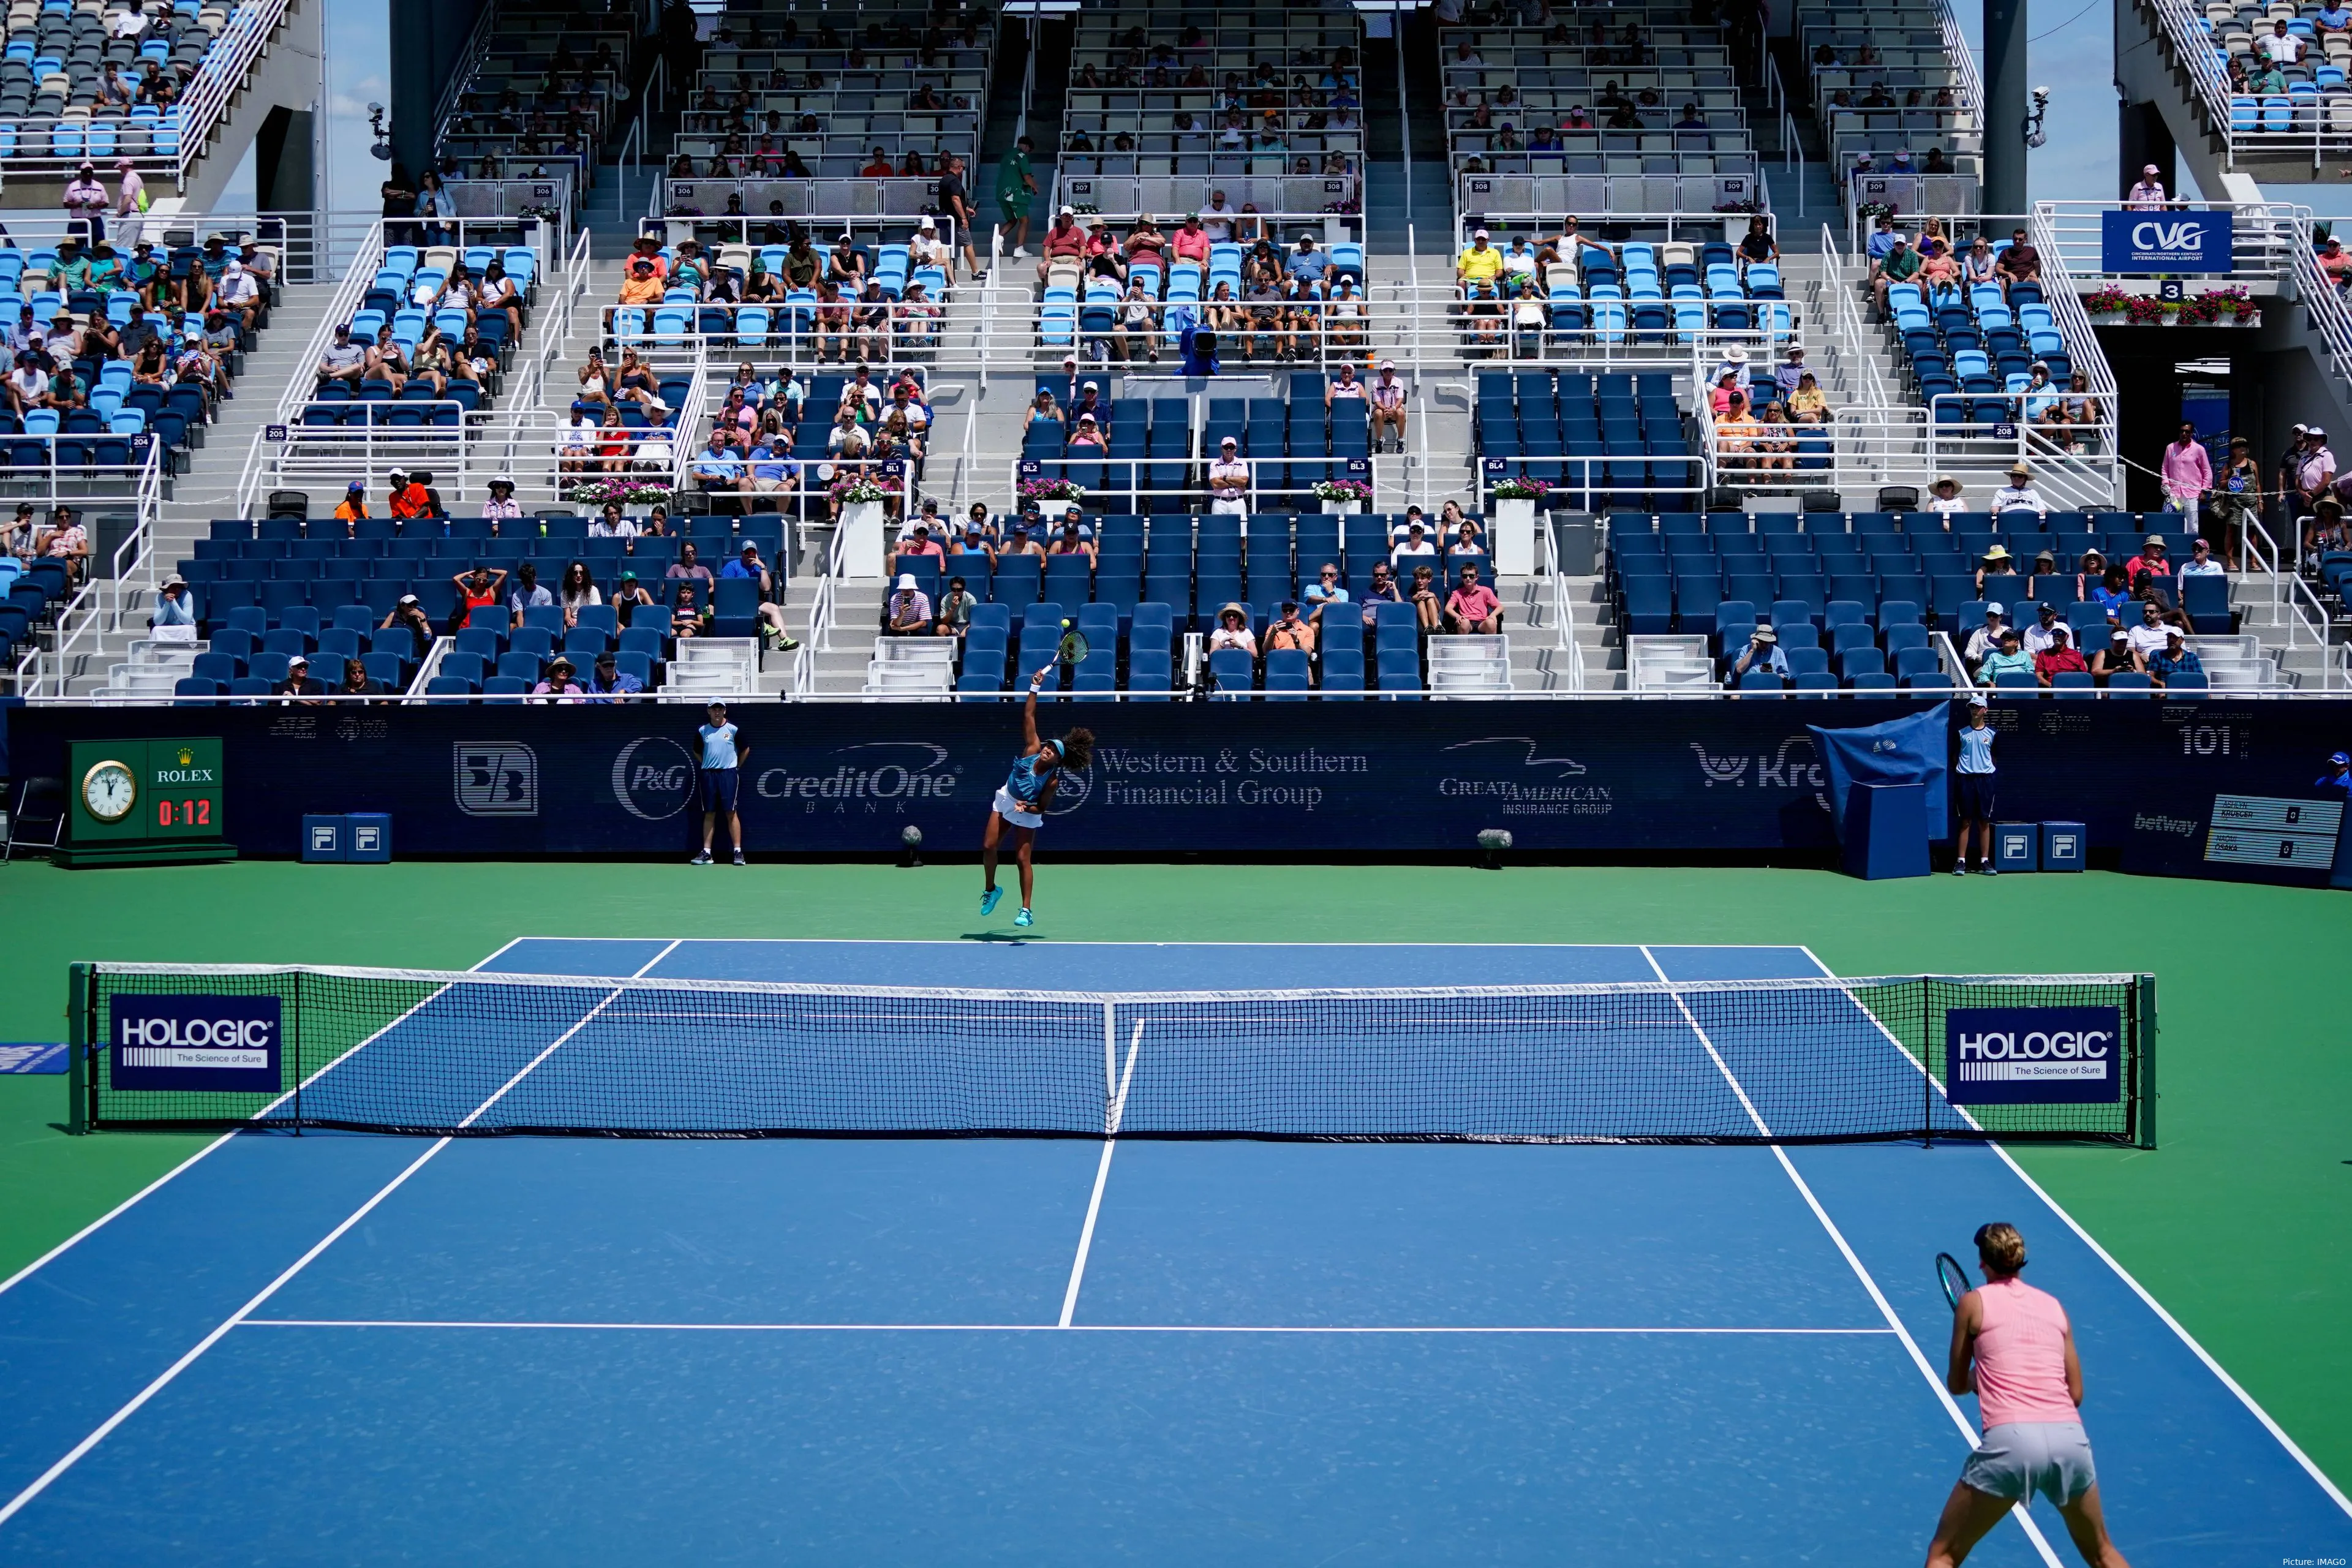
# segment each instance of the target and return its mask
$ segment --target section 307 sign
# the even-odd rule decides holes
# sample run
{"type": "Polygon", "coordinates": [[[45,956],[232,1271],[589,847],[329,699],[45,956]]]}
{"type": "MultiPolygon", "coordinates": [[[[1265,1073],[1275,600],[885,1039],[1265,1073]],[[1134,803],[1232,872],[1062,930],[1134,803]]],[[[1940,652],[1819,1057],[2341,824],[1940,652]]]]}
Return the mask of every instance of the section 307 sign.
{"type": "Polygon", "coordinates": [[[2232,270],[2232,215],[2228,212],[2160,211],[2111,211],[2102,214],[2102,270],[2108,273],[2225,273],[2232,270]]]}
{"type": "Polygon", "coordinates": [[[1957,1104],[2111,1103],[2121,1098],[2123,1058],[2120,1009],[2115,1006],[1955,1008],[1946,1013],[1946,1082],[1948,1100],[1957,1104]]]}

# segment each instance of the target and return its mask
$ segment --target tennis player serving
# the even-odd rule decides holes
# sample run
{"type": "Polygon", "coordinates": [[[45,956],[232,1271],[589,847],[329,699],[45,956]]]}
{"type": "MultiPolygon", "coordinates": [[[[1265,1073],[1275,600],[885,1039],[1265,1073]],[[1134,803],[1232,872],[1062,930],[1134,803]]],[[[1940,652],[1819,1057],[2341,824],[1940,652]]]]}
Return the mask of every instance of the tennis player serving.
{"type": "Polygon", "coordinates": [[[1013,924],[1025,928],[1033,925],[1034,868],[1033,850],[1035,833],[1053,800],[1064,769],[1084,769],[1090,763],[1094,737],[1089,729],[1074,728],[1059,740],[1040,740],[1036,724],[1036,701],[1042,684],[1057,668],[1051,663],[1033,675],[1023,710],[1023,749],[996,794],[983,836],[982,854],[984,889],[980,910],[983,918],[992,914],[1003,894],[995,880],[1000,843],[1008,827],[1013,837],[1022,901],[1013,924]]]}
{"type": "Polygon", "coordinates": [[[2021,1282],[2025,1245],[2014,1226],[1997,1222],[1981,1226],[1974,1237],[1986,1285],[1957,1299],[1947,1383],[1953,1394],[1978,1394],[1984,1436],[1949,1496],[1927,1557],[1927,1568],[1954,1568],[2016,1503],[2039,1492],[2056,1506],[2079,1552],[2093,1568],[2129,1568],[2105,1527],[2090,1445],[2081,1422],[2082,1373],[2065,1311],[2054,1297],[2021,1282]]]}

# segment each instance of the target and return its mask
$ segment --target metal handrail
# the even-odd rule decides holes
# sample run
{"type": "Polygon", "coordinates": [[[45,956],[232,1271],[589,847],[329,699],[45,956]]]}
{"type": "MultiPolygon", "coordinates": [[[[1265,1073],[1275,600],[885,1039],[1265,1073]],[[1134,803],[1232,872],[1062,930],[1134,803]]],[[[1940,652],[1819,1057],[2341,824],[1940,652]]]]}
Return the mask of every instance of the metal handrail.
{"type": "Polygon", "coordinates": [[[1974,54],[1949,0],[1937,0],[1937,10],[1945,55],[1952,63],[1960,81],[1962,106],[1976,117],[1978,123],[1983,124],[1985,97],[1974,54]]]}
{"type": "Polygon", "coordinates": [[[1822,228],[1822,254],[1826,275],[1824,283],[1830,297],[1830,313],[1835,326],[1833,342],[1859,369],[1856,390],[1864,407],[1883,409],[1894,406],[1896,401],[1870,351],[1854,291],[1845,277],[1846,260],[1839,251],[1832,230],[1825,223],[1822,228]]]}
{"type": "MultiPolygon", "coordinates": [[[[2310,252],[2311,207],[2284,203],[2174,203],[2148,217],[2161,220],[2168,213],[2231,213],[2232,265],[2229,272],[2199,274],[2200,283],[2210,287],[2273,285],[2294,271],[2296,256],[2310,252]]],[[[2128,277],[2144,279],[2143,289],[2152,292],[2158,273],[2110,275],[2105,267],[2103,237],[2105,216],[2122,209],[2114,202],[2041,201],[2034,203],[2037,247],[2075,277],[2128,277]]]]}
{"type": "Polygon", "coordinates": [[[2175,64],[2187,74],[2194,89],[2194,101],[2210,132],[2222,144],[2225,169],[2235,170],[2242,154],[2299,154],[2307,148],[2315,171],[2330,152],[2341,156],[2352,152],[2352,133],[2339,128],[2330,134],[2326,107],[2315,94],[2290,107],[2291,129],[2282,132],[2237,125],[2231,100],[2261,96],[2234,92],[2227,77],[2226,56],[2213,40],[2203,14],[2183,0],[2147,0],[2162,40],[2169,45],[2175,64]]]}
{"type": "MultiPolygon", "coordinates": [[[[38,692],[45,682],[54,681],[58,696],[64,696],[70,682],[69,661],[86,637],[95,646],[96,640],[122,624],[127,595],[153,590],[157,582],[153,544],[160,517],[163,458],[161,442],[151,442],[131,498],[138,521],[110,555],[107,577],[87,579],[58,612],[47,649],[36,645],[18,660],[13,671],[14,689],[28,696],[38,692]],[[133,586],[131,579],[144,565],[143,583],[133,586]]],[[[112,498],[77,496],[72,500],[102,502],[112,498]]],[[[47,489],[53,497],[58,491],[53,477],[47,489]]]]}
{"type": "Polygon", "coordinates": [[[1576,625],[1572,601],[1559,552],[1557,526],[1551,523],[1547,513],[1545,530],[1546,552],[1558,647],[1566,654],[1570,689],[1581,691],[1586,684],[1581,648],[1575,636],[1576,625]]]}

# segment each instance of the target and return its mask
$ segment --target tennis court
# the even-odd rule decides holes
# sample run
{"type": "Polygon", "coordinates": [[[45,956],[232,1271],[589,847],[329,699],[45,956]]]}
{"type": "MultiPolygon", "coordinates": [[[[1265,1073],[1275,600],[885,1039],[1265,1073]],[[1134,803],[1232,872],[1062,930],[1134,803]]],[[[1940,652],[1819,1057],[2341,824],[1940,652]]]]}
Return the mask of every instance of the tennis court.
{"type": "MultiPolygon", "coordinates": [[[[310,1135],[237,1134],[0,1293],[0,1559],[13,1562],[470,1556],[511,1561],[996,1560],[1914,1562],[1970,1440],[1938,1384],[1950,1317],[1929,1265],[1988,1218],[2014,1221],[2076,1324],[2110,1523],[2137,1564],[2345,1557],[2352,1543],[2346,1505],[2000,1151],[1966,1143],[1730,1146],[873,1137],[728,1141],[310,1135]]],[[[1805,949],[524,941],[483,967],[520,974],[1076,993],[1795,980],[1823,973],[1805,949]]],[[[1679,1116],[1785,1121],[1805,1111],[1801,1079],[1775,1074],[1828,1026],[1857,1054],[1852,1074],[1910,1097],[1920,1076],[1891,1039],[1851,1021],[1759,1022],[1696,993],[1602,1045],[1672,1088],[1679,1116]]],[[[440,1082],[436,1123],[579,1094],[562,1077],[620,992],[583,983],[440,1082]]],[[[1169,1112],[1149,1028],[1121,1039],[1118,1107],[1143,1126],[1169,1112]]],[[[2056,1562],[2011,1521],[1971,1562],[2056,1562]]],[[[1408,1056],[1462,1045],[1425,1030],[1408,1056]]],[[[359,1047],[357,1068],[414,1021],[359,1047]]],[[[1513,1086],[1489,1063],[1501,1115],[1513,1086]]]]}

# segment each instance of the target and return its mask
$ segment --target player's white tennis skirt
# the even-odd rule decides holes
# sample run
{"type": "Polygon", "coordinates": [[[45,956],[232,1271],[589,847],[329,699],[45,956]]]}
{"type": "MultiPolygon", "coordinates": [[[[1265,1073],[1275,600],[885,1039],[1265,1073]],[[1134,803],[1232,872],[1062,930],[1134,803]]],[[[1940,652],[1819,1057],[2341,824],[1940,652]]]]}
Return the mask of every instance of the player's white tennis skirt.
{"type": "Polygon", "coordinates": [[[995,793],[993,809],[1011,825],[1026,829],[1034,830],[1042,826],[1042,816],[1035,811],[1026,808],[1013,797],[1008,789],[1001,785],[995,793]]]}

